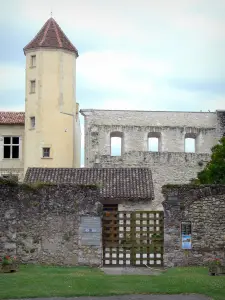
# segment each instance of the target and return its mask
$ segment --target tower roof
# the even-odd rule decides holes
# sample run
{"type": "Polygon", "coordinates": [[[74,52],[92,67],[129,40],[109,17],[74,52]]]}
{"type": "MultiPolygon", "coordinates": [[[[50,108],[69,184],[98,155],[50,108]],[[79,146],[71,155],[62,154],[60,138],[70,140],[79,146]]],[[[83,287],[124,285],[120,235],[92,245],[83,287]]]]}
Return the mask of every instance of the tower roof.
{"type": "Polygon", "coordinates": [[[49,18],[41,29],[33,39],[24,48],[24,53],[28,50],[39,48],[47,48],[60,49],[64,49],[70,51],[74,53],[78,56],[78,51],[75,47],[69,40],[65,34],[55,20],[51,17],[52,18],[49,18]]]}

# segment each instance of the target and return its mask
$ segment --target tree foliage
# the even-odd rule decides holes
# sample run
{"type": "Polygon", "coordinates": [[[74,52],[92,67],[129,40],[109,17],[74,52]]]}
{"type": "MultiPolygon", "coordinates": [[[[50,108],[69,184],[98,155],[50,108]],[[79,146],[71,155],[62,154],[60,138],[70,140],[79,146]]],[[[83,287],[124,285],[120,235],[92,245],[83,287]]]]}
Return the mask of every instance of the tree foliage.
{"type": "Polygon", "coordinates": [[[198,173],[198,181],[202,184],[225,184],[225,137],[222,137],[217,145],[216,145],[211,149],[212,153],[211,156],[211,160],[210,160],[202,171],[198,173]]]}

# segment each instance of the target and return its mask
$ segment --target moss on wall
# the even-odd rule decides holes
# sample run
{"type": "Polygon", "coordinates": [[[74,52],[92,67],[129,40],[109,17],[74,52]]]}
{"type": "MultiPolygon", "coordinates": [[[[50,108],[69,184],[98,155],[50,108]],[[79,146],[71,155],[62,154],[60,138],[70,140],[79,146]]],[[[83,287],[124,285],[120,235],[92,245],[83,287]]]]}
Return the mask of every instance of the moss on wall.
{"type": "MultiPolygon", "coordinates": [[[[8,179],[2,178],[0,176],[0,185],[3,185],[11,187],[20,187],[24,190],[30,191],[34,190],[33,191],[48,187],[60,185],[68,185],[65,183],[61,184],[57,184],[52,182],[44,182],[26,183],[19,183],[15,180],[12,178],[8,179]]],[[[67,184],[69,185],[73,185],[83,190],[87,189],[87,190],[91,189],[92,190],[96,190],[101,187],[97,184],[67,184]]]]}

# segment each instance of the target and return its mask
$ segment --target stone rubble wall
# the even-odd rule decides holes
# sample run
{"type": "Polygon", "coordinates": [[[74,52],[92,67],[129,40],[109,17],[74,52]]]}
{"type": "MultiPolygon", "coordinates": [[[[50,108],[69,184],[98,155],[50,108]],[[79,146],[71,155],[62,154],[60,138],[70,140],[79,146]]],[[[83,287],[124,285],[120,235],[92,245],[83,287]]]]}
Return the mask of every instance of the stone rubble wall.
{"type": "Polygon", "coordinates": [[[23,184],[15,184],[11,185],[0,182],[0,255],[16,255],[23,263],[34,263],[64,265],[101,265],[102,257],[102,246],[85,246],[81,245],[81,237],[79,232],[80,220],[80,216],[101,216],[101,205],[99,202],[99,193],[97,189],[86,187],[81,187],[70,185],[53,185],[30,188],[30,186],[23,184]]]}
{"type": "Polygon", "coordinates": [[[217,111],[217,133],[219,136],[220,137],[225,136],[225,110],[219,110],[221,111],[217,111]]]}
{"type": "Polygon", "coordinates": [[[163,202],[164,210],[164,262],[166,266],[171,267],[176,266],[199,265],[205,265],[211,259],[217,257],[221,259],[225,266],[225,185],[212,185],[194,186],[185,185],[181,186],[163,186],[163,192],[166,200],[163,202]],[[192,226],[192,250],[183,250],[181,247],[181,221],[190,221],[192,226]],[[178,201],[171,203],[168,197],[169,196],[177,197],[178,201]]]}
{"type": "Polygon", "coordinates": [[[155,111],[91,110],[83,110],[80,112],[84,115],[85,123],[85,167],[95,167],[95,166],[107,168],[114,167],[147,167],[151,169],[153,178],[155,198],[149,208],[153,210],[163,210],[162,204],[163,196],[161,192],[162,186],[169,183],[174,184],[184,184],[189,183],[191,179],[197,177],[197,173],[201,171],[210,159],[211,149],[218,141],[221,130],[218,124],[222,124],[218,112],[169,112],[155,111]],[[111,156],[110,134],[116,132],[122,136],[122,156],[111,156]],[[160,133],[160,147],[159,152],[152,152],[148,151],[148,134],[160,133]],[[195,137],[196,141],[196,153],[184,153],[184,147],[185,137],[195,137]]]}

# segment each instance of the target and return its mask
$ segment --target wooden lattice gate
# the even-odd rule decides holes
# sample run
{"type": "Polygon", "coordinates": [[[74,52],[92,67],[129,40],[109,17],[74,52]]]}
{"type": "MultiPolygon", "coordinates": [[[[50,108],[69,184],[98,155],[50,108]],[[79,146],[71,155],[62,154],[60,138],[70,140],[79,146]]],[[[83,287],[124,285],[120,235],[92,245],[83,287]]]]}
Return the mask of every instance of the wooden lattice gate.
{"type": "Polygon", "coordinates": [[[153,266],[163,266],[163,221],[164,217],[163,212],[159,211],[126,212],[120,211],[104,211],[103,220],[103,265],[121,265],[142,266],[146,265],[153,266]]]}

